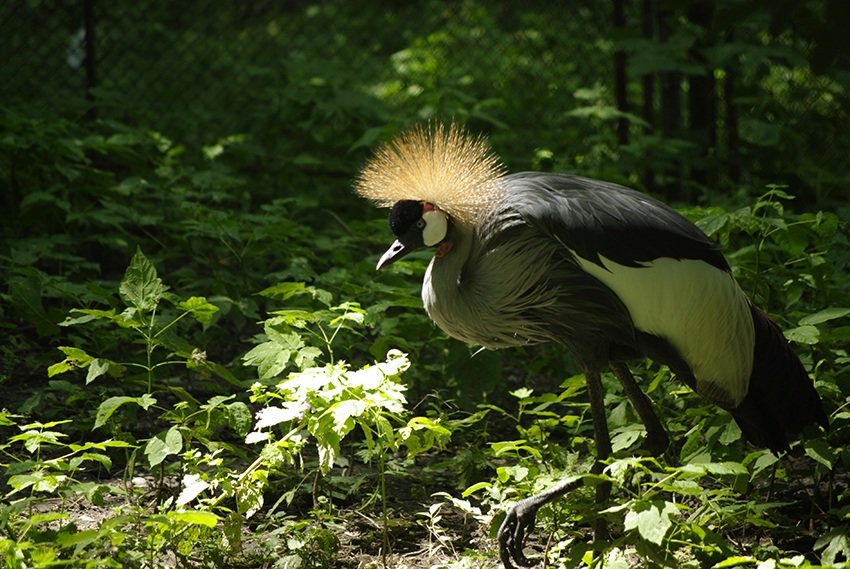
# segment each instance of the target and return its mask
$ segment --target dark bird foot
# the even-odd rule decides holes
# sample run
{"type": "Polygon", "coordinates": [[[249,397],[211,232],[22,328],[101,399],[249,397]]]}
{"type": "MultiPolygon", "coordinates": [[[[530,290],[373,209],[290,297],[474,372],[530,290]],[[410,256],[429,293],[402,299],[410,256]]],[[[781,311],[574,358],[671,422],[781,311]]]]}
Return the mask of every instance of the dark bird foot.
{"type": "Polygon", "coordinates": [[[524,547],[526,532],[533,527],[537,511],[545,502],[535,504],[534,499],[538,496],[532,496],[517,503],[508,513],[500,527],[498,533],[499,550],[502,563],[505,569],[515,569],[515,564],[524,567],[530,567],[539,560],[535,558],[530,559],[525,556],[524,547]]]}
{"type": "Polygon", "coordinates": [[[514,569],[518,566],[530,567],[540,560],[536,558],[529,559],[524,552],[525,539],[529,530],[533,528],[538,510],[544,505],[583,485],[583,476],[569,478],[542,492],[519,501],[508,513],[498,531],[498,537],[500,557],[505,569],[514,569]]]}

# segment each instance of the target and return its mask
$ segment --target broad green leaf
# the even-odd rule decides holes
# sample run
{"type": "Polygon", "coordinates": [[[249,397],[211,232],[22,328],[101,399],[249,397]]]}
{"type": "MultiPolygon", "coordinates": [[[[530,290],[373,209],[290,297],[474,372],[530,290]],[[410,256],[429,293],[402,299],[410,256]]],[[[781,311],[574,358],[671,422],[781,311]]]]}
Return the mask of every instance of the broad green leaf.
{"type": "Polygon", "coordinates": [[[789,340],[800,344],[813,345],[819,343],[819,331],[814,325],[805,325],[795,328],[784,331],[785,337],[789,340]]]}
{"type": "Polygon", "coordinates": [[[297,367],[301,369],[305,369],[316,365],[316,361],[322,354],[322,352],[319,348],[311,346],[305,346],[297,351],[294,359],[297,367]]]}
{"type": "Polygon", "coordinates": [[[115,309],[106,310],[88,309],[72,309],[71,313],[80,313],[84,315],[74,318],[68,316],[64,321],[59,324],[61,327],[87,323],[94,320],[101,319],[106,319],[113,320],[115,317],[115,309]]]}
{"type": "MultiPolygon", "coordinates": [[[[13,494],[23,489],[30,488],[35,492],[41,492],[52,493],[69,479],[64,475],[53,474],[42,471],[38,471],[27,474],[11,476],[6,483],[14,489],[13,494]]],[[[34,518],[30,518],[30,522],[34,522],[34,518]]]]}
{"type": "Polygon", "coordinates": [[[310,405],[304,401],[288,401],[283,403],[281,407],[273,406],[267,407],[259,410],[256,415],[257,422],[254,429],[261,429],[270,427],[285,422],[291,421],[296,419],[300,420],[309,409],[310,405]]]}
{"type": "Polygon", "coordinates": [[[102,375],[109,371],[111,363],[110,361],[102,358],[96,358],[90,363],[86,379],[86,383],[87,385],[102,375]]]}
{"type": "Polygon", "coordinates": [[[190,511],[175,511],[167,513],[170,519],[194,525],[201,525],[212,528],[216,526],[220,518],[215,513],[204,511],[188,510],[190,511]]]}
{"type": "Polygon", "coordinates": [[[798,323],[802,326],[820,324],[827,321],[844,317],[850,314],[850,308],[830,307],[802,318],[798,323]]]}
{"type": "Polygon", "coordinates": [[[193,317],[199,322],[203,324],[210,324],[215,313],[219,311],[218,307],[210,303],[203,297],[197,297],[193,296],[185,301],[179,303],[178,307],[191,313],[193,317]]]}
{"type": "Polygon", "coordinates": [[[733,567],[738,567],[742,565],[750,565],[758,562],[757,558],[750,556],[734,556],[726,559],[713,565],[711,569],[727,569],[733,567]]]}
{"type": "Polygon", "coordinates": [[[231,552],[236,552],[242,550],[242,542],[244,525],[244,517],[240,512],[230,511],[223,522],[222,533],[227,547],[231,552]]]}
{"type": "Polygon", "coordinates": [[[832,470],[834,464],[838,457],[838,456],[834,449],[823,439],[814,439],[805,442],[805,451],[808,456],[819,463],[823,465],[830,470],[832,470]]]}
{"type": "Polygon", "coordinates": [[[241,437],[245,437],[250,432],[252,425],[252,415],[250,410],[246,404],[242,402],[234,402],[226,405],[228,423],[233,430],[241,437]]]}
{"type": "Polygon", "coordinates": [[[641,435],[645,433],[644,428],[628,428],[620,431],[611,438],[611,443],[613,452],[618,452],[629,447],[636,442],[641,435]]]}
{"type": "Polygon", "coordinates": [[[814,547],[815,551],[823,549],[822,558],[822,562],[826,565],[833,566],[843,560],[850,559],[850,537],[846,532],[846,528],[842,527],[837,527],[822,536],[815,542],[814,547]]]}
{"type": "Polygon", "coordinates": [[[143,253],[141,249],[137,249],[127,269],[119,287],[119,295],[127,306],[135,308],[142,312],[149,312],[155,309],[166,289],[161,280],[157,275],[156,269],[143,253]]]}
{"type": "Polygon", "coordinates": [[[528,399],[533,393],[532,389],[526,388],[520,388],[511,392],[510,391],[510,395],[520,400],[528,399]]]}
{"type": "Polygon", "coordinates": [[[718,463],[708,462],[703,463],[692,463],[683,465],[677,469],[681,472],[691,474],[696,474],[700,475],[704,474],[727,475],[746,475],[748,472],[745,466],[739,463],[733,462],[722,462],[718,463]]]}
{"type": "Polygon", "coordinates": [[[489,482],[479,482],[474,484],[463,491],[461,495],[465,498],[471,495],[480,490],[486,490],[491,489],[493,485],[489,482]]]}
{"type": "Polygon", "coordinates": [[[62,547],[67,548],[74,546],[79,546],[81,548],[97,541],[101,538],[100,532],[94,528],[90,530],[85,530],[72,533],[60,532],[55,538],[56,544],[62,547]]]}
{"type": "Polygon", "coordinates": [[[530,472],[529,468],[519,465],[511,465],[513,466],[499,467],[497,469],[497,476],[502,483],[505,483],[512,479],[516,482],[520,482],[525,479],[526,479],[530,472]]]}
{"type": "Polygon", "coordinates": [[[260,291],[260,295],[281,300],[286,300],[293,296],[302,292],[305,290],[305,284],[302,282],[282,282],[260,291]]]}
{"type": "Polygon", "coordinates": [[[180,506],[183,506],[193,501],[196,497],[207,489],[210,485],[197,474],[186,474],[183,479],[182,483],[183,487],[175,503],[180,506]]]}
{"type": "Polygon", "coordinates": [[[88,461],[96,462],[102,465],[107,470],[112,467],[112,461],[108,456],[102,453],[95,453],[85,452],[70,459],[69,464],[72,469],[76,469],[82,464],[88,461]]]}
{"type": "Polygon", "coordinates": [[[48,367],[48,377],[50,377],[73,370],[85,368],[90,365],[94,358],[81,349],[67,346],[61,346],[57,348],[67,356],[64,360],[48,367]]]}
{"type": "Polygon", "coordinates": [[[96,429],[104,425],[115,411],[121,406],[128,403],[133,403],[137,404],[145,410],[156,403],[156,399],[147,394],[140,397],[118,396],[111,397],[104,401],[98,408],[95,424],[93,429],[96,429]]]}
{"type": "Polygon", "coordinates": [[[752,477],[753,479],[759,474],[779,461],[779,458],[771,452],[763,451],[753,464],[752,469],[752,477]]]}
{"type": "Polygon", "coordinates": [[[345,399],[331,406],[330,410],[334,420],[334,428],[341,438],[353,428],[353,419],[360,417],[366,411],[367,405],[365,401],[354,399],[345,399]]]}
{"type": "Polygon", "coordinates": [[[661,544],[667,532],[672,525],[672,518],[678,515],[678,510],[674,504],[670,502],[653,501],[647,504],[643,503],[638,503],[639,510],[631,510],[626,513],[624,524],[626,530],[637,529],[642,538],[657,545],[661,544]]]}
{"type": "Polygon", "coordinates": [[[60,374],[73,370],[78,369],[78,367],[73,365],[66,359],[60,362],[53,364],[47,368],[48,377],[53,377],[60,374]]]}
{"type": "Polygon", "coordinates": [[[247,353],[242,358],[244,365],[256,366],[258,375],[260,379],[267,379],[275,377],[285,369],[292,355],[292,350],[284,347],[278,343],[273,341],[269,341],[258,345],[253,348],[247,353]]]}
{"type": "Polygon", "coordinates": [[[158,465],[164,461],[168,456],[177,454],[182,450],[183,442],[183,438],[177,427],[175,425],[166,431],[159,433],[150,439],[145,447],[144,454],[148,457],[149,466],[153,467],[158,465]]]}

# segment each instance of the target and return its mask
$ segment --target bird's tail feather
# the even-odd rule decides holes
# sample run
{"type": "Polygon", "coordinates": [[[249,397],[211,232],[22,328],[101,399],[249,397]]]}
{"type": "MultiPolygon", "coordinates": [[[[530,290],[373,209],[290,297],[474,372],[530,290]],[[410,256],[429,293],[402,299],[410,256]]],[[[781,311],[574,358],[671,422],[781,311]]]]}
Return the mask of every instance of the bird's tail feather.
{"type": "Polygon", "coordinates": [[[828,429],[828,420],[820,398],[802,364],[776,324],[758,308],[750,305],[755,328],[754,362],[747,395],[738,407],[730,410],[740,427],[745,438],[755,445],[769,448],[775,452],[787,450],[791,441],[798,437],[807,426],[817,424],[828,429]]]}

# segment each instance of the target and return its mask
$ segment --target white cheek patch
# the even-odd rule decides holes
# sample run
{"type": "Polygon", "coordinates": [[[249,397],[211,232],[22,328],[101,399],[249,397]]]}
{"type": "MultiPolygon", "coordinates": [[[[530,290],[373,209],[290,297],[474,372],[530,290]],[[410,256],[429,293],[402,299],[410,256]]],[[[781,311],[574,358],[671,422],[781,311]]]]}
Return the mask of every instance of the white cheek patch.
{"type": "Polygon", "coordinates": [[[447,216],[444,212],[437,210],[432,210],[423,212],[422,218],[425,223],[425,226],[422,231],[423,243],[427,246],[433,246],[438,244],[446,237],[448,226],[447,216]]]}

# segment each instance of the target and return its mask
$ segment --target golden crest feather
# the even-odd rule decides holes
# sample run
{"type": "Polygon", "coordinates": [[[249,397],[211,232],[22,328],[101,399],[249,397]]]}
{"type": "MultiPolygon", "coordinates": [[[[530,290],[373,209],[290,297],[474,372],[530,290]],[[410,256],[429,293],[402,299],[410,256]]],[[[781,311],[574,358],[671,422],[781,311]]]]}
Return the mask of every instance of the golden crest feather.
{"type": "Polygon", "coordinates": [[[499,200],[504,190],[502,179],[505,169],[484,138],[472,136],[453,123],[448,128],[439,124],[427,129],[420,127],[400,135],[377,151],[361,172],[356,187],[358,193],[384,207],[390,207],[399,200],[419,200],[431,203],[447,213],[456,223],[472,226],[499,200]]]}

